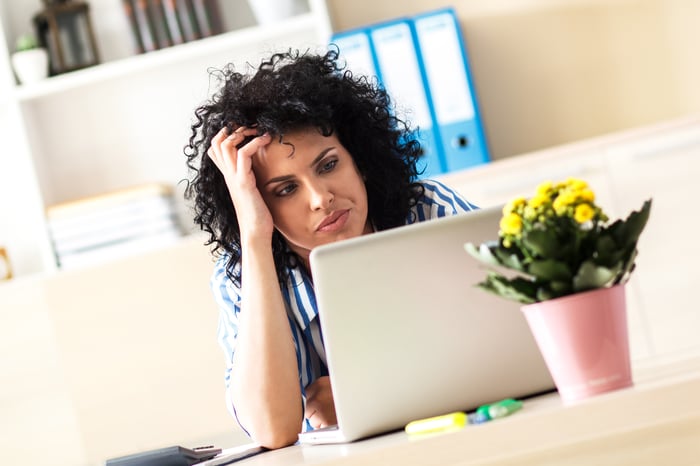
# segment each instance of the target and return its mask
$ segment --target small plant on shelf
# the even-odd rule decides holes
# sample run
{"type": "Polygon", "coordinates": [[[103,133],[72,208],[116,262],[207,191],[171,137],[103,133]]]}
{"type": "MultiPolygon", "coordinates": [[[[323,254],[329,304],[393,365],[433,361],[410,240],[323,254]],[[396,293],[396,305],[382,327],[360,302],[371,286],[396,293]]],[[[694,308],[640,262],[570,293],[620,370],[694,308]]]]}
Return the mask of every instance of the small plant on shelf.
{"type": "Polygon", "coordinates": [[[18,79],[21,84],[26,84],[39,81],[47,77],[49,72],[49,59],[47,50],[41,46],[34,35],[28,33],[19,36],[16,41],[15,46],[15,53],[13,53],[11,58],[13,67],[18,79]]]}
{"type": "Polygon", "coordinates": [[[39,44],[36,38],[33,34],[28,34],[28,33],[19,36],[16,41],[16,46],[15,48],[16,52],[21,52],[35,49],[40,48],[39,44]]]}

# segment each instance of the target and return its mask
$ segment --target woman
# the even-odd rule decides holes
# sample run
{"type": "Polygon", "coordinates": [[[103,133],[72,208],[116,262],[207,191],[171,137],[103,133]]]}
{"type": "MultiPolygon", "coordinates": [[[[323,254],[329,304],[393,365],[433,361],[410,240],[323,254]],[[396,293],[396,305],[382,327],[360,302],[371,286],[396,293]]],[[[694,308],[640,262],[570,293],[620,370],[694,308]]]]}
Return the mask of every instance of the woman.
{"type": "Polygon", "coordinates": [[[207,233],[217,259],[211,285],[220,308],[219,341],[225,353],[227,405],[239,423],[253,440],[269,449],[294,444],[300,431],[332,425],[336,420],[309,264],[309,252],[316,246],[385,229],[475,209],[457,194],[437,181],[416,181],[420,149],[407,125],[393,115],[388,94],[366,79],[342,70],[335,50],[322,55],[291,52],[273,55],[251,74],[241,74],[229,67],[222,71],[223,87],[211,100],[198,108],[186,152],[192,175],[185,195],[194,201],[195,222],[207,233]]]}

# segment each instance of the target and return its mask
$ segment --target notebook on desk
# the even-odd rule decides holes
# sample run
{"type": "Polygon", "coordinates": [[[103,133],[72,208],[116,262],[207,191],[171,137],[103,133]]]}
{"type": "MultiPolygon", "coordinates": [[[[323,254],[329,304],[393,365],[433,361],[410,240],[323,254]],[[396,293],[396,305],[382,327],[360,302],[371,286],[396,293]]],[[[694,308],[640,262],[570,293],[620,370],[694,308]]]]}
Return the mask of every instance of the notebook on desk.
{"type": "Polygon", "coordinates": [[[517,303],[490,294],[474,286],[485,277],[485,268],[464,251],[464,242],[480,243],[496,237],[501,208],[489,208],[385,231],[316,248],[310,258],[338,423],[338,427],[299,434],[300,443],[342,443],[403,428],[409,421],[456,411],[465,411],[508,397],[520,398],[554,389],[554,384],[517,303]]]}

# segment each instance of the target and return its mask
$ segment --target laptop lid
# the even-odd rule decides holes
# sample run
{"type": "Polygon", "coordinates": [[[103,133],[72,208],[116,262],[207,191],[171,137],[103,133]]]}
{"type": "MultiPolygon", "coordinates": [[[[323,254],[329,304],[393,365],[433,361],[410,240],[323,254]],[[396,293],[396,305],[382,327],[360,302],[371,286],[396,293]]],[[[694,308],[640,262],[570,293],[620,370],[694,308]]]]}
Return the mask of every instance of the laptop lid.
{"type": "Polygon", "coordinates": [[[480,243],[496,237],[502,208],[495,207],[419,223],[318,247],[312,251],[310,259],[340,433],[339,441],[349,441],[402,428],[412,420],[458,411],[466,411],[506,397],[521,397],[554,389],[554,384],[518,304],[490,294],[474,286],[486,276],[484,267],[464,250],[464,242],[480,243]]]}

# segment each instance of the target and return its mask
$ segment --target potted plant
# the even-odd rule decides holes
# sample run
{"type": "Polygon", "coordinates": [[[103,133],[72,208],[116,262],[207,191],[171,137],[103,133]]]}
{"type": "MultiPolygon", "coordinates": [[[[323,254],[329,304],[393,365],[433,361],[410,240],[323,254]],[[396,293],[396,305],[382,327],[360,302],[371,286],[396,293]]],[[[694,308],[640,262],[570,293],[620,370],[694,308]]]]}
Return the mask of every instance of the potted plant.
{"type": "Polygon", "coordinates": [[[540,184],[531,198],[518,197],[504,205],[498,239],[478,245],[466,243],[465,250],[490,267],[485,279],[476,285],[489,292],[522,303],[523,311],[564,402],[575,402],[596,394],[632,385],[627,330],[624,287],[635,267],[638,240],[648,221],[652,200],[645,201],[640,210],[631,212],[626,218],[610,222],[607,215],[595,202],[595,195],[586,182],[573,178],[559,183],[545,182],[540,184]]]}
{"type": "Polygon", "coordinates": [[[11,57],[13,68],[18,79],[21,84],[26,84],[38,81],[47,77],[49,70],[49,62],[48,53],[45,48],[40,47],[35,37],[30,34],[25,34],[18,37],[15,50],[11,57]]]}

